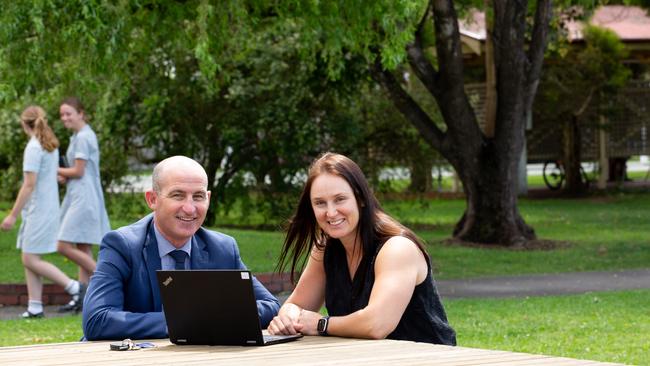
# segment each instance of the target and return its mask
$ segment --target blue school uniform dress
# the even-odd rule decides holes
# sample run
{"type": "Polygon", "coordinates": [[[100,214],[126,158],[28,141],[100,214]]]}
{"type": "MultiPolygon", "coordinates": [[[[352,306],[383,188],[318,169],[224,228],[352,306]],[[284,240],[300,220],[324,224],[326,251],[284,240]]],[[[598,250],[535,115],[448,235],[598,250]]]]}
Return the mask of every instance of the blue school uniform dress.
{"type": "Polygon", "coordinates": [[[56,251],[56,242],[59,225],[58,217],[59,209],[59,198],[57,180],[57,172],[59,156],[57,148],[50,152],[44,150],[36,138],[32,136],[25,148],[23,162],[23,172],[31,172],[37,175],[36,183],[32,193],[21,212],[22,222],[20,226],[17,238],[17,247],[26,253],[39,254],[51,253],[56,251]]]}
{"type": "Polygon", "coordinates": [[[101,187],[99,166],[100,160],[99,148],[96,135],[89,125],[85,125],[82,129],[73,135],[66,153],[69,164],[73,166],[76,159],[81,159],[86,161],[85,171],[82,177],[68,180],[66,193],[61,208],[61,224],[58,239],[62,241],[77,243],[99,244],[104,234],[110,230],[108,216],[105,208],[103,192],[101,187]]]}

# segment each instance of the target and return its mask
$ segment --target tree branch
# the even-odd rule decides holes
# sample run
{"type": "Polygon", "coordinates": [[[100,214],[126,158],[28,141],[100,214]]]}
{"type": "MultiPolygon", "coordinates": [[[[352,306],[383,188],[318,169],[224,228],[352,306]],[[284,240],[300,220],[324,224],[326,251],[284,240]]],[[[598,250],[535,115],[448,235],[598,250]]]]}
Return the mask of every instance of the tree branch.
{"type": "Polygon", "coordinates": [[[425,13],[419,23],[415,34],[415,38],[414,42],[407,45],[406,50],[409,63],[417,76],[432,95],[440,95],[441,91],[436,85],[437,72],[425,55],[422,44],[422,33],[432,6],[432,2],[429,2],[425,13]]]}
{"type": "Polygon", "coordinates": [[[423,30],[432,7],[432,0],[430,0],[422,17],[419,23],[418,24],[416,31],[416,36],[419,36],[423,30]]]}
{"type": "MultiPolygon", "coordinates": [[[[473,145],[476,149],[482,142],[483,136],[476,119],[475,115],[467,97],[464,87],[464,81],[463,60],[458,19],[452,0],[433,0],[432,5],[436,44],[436,52],[438,64],[438,69],[435,78],[433,93],[448,128],[447,133],[451,138],[450,144],[464,143],[473,145]]],[[[415,49],[410,49],[409,55],[415,49]]]]}
{"type": "Polygon", "coordinates": [[[416,75],[431,94],[438,97],[442,92],[437,86],[437,78],[438,76],[436,71],[429,60],[427,59],[421,46],[421,38],[416,33],[416,38],[414,42],[408,45],[406,49],[409,63],[416,75]]]}
{"type": "Polygon", "coordinates": [[[384,69],[378,55],[375,62],[370,65],[372,77],[384,86],[389,93],[391,99],[400,112],[412,123],[430,145],[444,155],[443,146],[443,142],[445,134],[437,127],[426,113],[401,86],[392,73],[384,69]]]}
{"type": "Polygon", "coordinates": [[[541,73],[544,58],[544,54],[547,44],[549,23],[552,16],[552,0],[538,0],[535,15],[531,41],[529,46],[527,58],[529,63],[527,73],[528,77],[527,82],[527,97],[525,101],[526,110],[530,110],[536,93],[541,73]]]}
{"type": "Polygon", "coordinates": [[[589,105],[590,104],[594,94],[595,90],[596,89],[592,87],[591,89],[590,87],[589,93],[578,110],[573,114],[576,118],[581,116],[589,105]]]}
{"type": "Polygon", "coordinates": [[[436,42],[436,49],[442,85],[439,85],[445,90],[453,94],[464,93],[462,51],[460,39],[460,34],[457,17],[452,0],[433,0],[432,5],[434,17],[434,21],[436,42]]]}

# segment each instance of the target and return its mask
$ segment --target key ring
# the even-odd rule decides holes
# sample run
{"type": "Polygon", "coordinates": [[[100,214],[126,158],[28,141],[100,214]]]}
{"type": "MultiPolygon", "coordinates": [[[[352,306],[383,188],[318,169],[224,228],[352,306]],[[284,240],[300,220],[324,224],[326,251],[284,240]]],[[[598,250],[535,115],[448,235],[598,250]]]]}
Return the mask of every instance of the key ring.
{"type": "Polygon", "coordinates": [[[156,346],[151,343],[147,342],[143,343],[136,343],[130,339],[126,338],[121,342],[115,342],[110,344],[110,350],[118,351],[137,350],[144,348],[151,348],[156,346]]]}

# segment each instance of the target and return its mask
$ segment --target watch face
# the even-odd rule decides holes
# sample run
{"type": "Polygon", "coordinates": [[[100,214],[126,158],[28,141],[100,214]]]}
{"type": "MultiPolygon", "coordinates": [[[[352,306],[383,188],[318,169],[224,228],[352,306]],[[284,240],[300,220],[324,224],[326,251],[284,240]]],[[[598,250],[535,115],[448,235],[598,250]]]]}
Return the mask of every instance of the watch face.
{"type": "Polygon", "coordinates": [[[317,324],[317,330],[319,333],[319,334],[323,335],[327,334],[327,330],[328,318],[324,318],[326,317],[319,319],[318,323],[317,324]]]}

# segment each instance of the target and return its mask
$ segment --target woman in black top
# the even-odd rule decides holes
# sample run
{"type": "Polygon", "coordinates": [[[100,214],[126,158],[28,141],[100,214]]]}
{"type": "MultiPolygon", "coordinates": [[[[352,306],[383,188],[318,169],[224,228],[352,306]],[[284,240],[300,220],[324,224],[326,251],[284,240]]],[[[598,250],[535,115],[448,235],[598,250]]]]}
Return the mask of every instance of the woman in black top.
{"type": "Polygon", "coordinates": [[[296,287],[267,329],[272,334],[330,335],[376,339],[387,338],[452,345],[456,345],[455,332],[449,325],[432,278],[430,260],[420,239],[412,232],[384,213],[372,192],[360,168],[350,159],[339,154],[327,153],[316,160],[312,165],[295,214],[290,223],[278,267],[282,270],[290,261],[292,277],[300,263],[305,266],[296,287]],[[329,315],[323,318],[318,312],[324,301],[329,315]]]}

